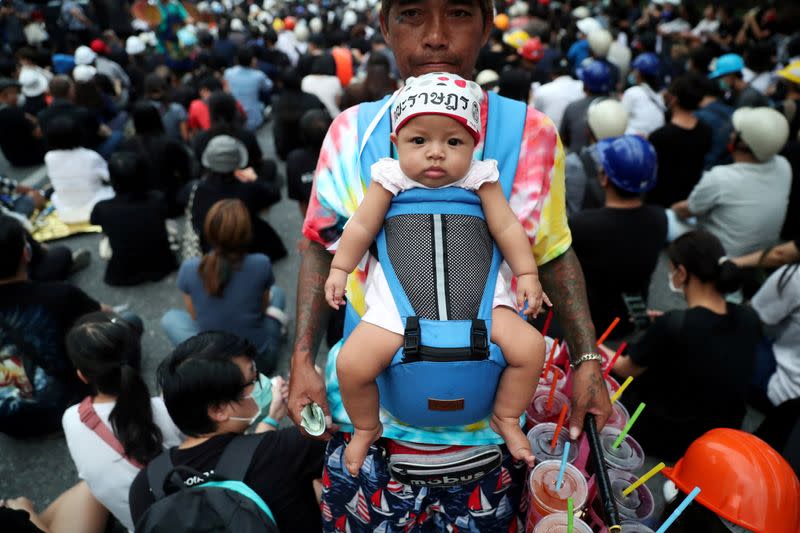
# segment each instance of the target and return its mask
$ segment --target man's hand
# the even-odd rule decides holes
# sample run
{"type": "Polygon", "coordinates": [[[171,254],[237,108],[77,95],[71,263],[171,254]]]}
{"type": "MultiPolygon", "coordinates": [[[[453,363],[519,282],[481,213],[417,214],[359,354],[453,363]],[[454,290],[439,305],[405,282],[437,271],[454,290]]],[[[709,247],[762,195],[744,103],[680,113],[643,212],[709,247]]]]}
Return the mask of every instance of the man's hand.
{"type": "Polygon", "coordinates": [[[319,374],[311,363],[295,363],[294,357],[290,375],[288,400],[289,416],[304,435],[311,436],[301,427],[301,412],[305,406],[314,402],[321,407],[325,416],[326,432],[317,437],[311,437],[320,440],[329,440],[339,428],[333,423],[327,400],[325,383],[323,377],[319,374]]]}
{"type": "Polygon", "coordinates": [[[586,361],[573,374],[573,386],[572,407],[569,424],[570,438],[575,441],[582,432],[586,414],[591,413],[595,415],[598,431],[602,429],[611,413],[611,406],[608,391],[605,385],[600,363],[595,361],[586,361]]]}

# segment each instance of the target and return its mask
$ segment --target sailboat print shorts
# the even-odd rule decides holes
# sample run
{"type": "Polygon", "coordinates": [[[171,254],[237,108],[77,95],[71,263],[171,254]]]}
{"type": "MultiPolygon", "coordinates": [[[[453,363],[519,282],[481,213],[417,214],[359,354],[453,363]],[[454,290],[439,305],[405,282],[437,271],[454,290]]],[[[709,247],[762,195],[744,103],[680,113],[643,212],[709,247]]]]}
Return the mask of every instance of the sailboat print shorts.
{"type": "Polygon", "coordinates": [[[517,513],[526,470],[524,463],[515,466],[504,445],[502,466],[480,480],[456,487],[444,488],[414,487],[398,483],[390,478],[387,458],[378,446],[371,447],[358,477],[352,477],[344,466],[342,458],[347,436],[340,431],[328,442],[323,473],[323,491],[321,505],[324,533],[368,533],[452,532],[511,533],[525,531],[517,513]]]}

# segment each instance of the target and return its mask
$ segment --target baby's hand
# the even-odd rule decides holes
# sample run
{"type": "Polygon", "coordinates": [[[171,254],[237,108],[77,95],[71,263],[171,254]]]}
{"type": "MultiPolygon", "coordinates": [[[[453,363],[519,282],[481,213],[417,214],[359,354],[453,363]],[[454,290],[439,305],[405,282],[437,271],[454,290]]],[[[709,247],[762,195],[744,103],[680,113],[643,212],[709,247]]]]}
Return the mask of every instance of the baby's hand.
{"type": "Polygon", "coordinates": [[[552,305],[548,297],[543,291],[537,274],[524,274],[517,277],[517,302],[518,310],[522,310],[527,300],[528,307],[523,314],[537,316],[541,311],[543,302],[552,307],[552,305]]]}
{"type": "Polygon", "coordinates": [[[332,308],[338,310],[340,305],[344,305],[345,301],[344,296],[348,273],[338,268],[330,268],[329,276],[325,284],[325,296],[328,303],[332,308]]]}

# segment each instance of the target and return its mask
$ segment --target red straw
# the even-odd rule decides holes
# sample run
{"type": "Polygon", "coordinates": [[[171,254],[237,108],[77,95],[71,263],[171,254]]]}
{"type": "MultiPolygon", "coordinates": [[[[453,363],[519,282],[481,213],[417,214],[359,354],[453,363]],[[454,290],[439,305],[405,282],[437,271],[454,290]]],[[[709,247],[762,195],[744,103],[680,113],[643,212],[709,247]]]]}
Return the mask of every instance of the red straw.
{"type": "Polygon", "coordinates": [[[548,412],[552,409],[553,399],[554,401],[554,396],[558,382],[554,374],[554,378],[552,382],[547,401],[546,405],[546,409],[548,412]]]}
{"type": "Polygon", "coordinates": [[[610,362],[604,373],[603,378],[607,378],[614,366],[614,365],[618,358],[627,346],[627,342],[623,341],[618,348],[610,362]]]}
{"type": "Polygon", "coordinates": [[[555,449],[558,439],[561,430],[565,422],[568,407],[565,403],[562,407],[551,444],[551,451],[555,449]]]}
{"type": "Polygon", "coordinates": [[[543,372],[543,376],[546,378],[548,372],[552,366],[554,361],[555,352],[558,346],[559,339],[554,339],[553,344],[551,348],[548,360],[543,372]]]}
{"type": "Polygon", "coordinates": [[[600,337],[597,341],[596,346],[600,346],[606,339],[617,325],[621,319],[618,317],[616,317],[605,331],[600,337]]]}
{"type": "Polygon", "coordinates": [[[547,315],[546,316],[545,322],[541,332],[542,336],[546,336],[552,321],[553,315],[553,311],[552,306],[548,311],[547,315]]]}

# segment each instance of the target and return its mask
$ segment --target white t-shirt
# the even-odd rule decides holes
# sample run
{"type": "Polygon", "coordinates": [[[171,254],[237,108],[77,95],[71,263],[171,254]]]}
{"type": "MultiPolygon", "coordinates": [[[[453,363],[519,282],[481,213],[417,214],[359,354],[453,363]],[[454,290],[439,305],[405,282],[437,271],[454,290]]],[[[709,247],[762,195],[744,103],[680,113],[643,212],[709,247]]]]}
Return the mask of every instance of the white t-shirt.
{"type": "MultiPolygon", "coordinates": [[[[93,495],[128,529],[132,531],[134,527],[129,508],[128,493],[131,485],[139,470],[115,451],[81,421],[78,411],[79,405],[74,405],[66,410],[62,418],[62,424],[70,454],[81,479],[86,481],[93,495]]],[[[161,430],[165,449],[176,446],[182,442],[182,435],[171,419],[161,398],[155,397],[151,399],[154,422],[161,430]]],[[[94,408],[102,422],[110,429],[109,416],[116,403],[95,403],[94,408]]]]}
{"type": "Polygon", "coordinates": [[[88,222],[92,209],[97,202],[114,197],[114,190],[104,183],[109,179],[108,167],[105,160],[95,151],[80,147],[70,150],[52,150],[47,152],[44,159],[48,176],[55,191],[51,198],[61,220],[68,223],[88,222]]]}
{"type": "Polygon", "coordinates": [[[339,115],[340,111],[337,100],[343,93],[341,82],[337,76],[311,74],[304,77],[301,83],[301,91],[315,95],[323,103],[331,117],[334,118],[339,115]]]}
{"type": "Polygon", "coordinates": [[[770,401],[776,406],[786,401],[800,397],[800,270],[795,269],[791,276],[784,279],[785,283],[782,290],[778,290],[780,280],[787,270],[794,267],[789,265],[781,268],[771,275],[753,298],[751,305],[765,324],[778,326],[778,334],[773,346],[777,366],[775,372],[768,382],[767,393],[770,401]]]}
{"type": "Polygon", "coordinates": [[[624,93],[621,102],[629,115],[628,126],[624,134],[632,134],[647,137],[654,131],[664,125],[666,108],[661,95],[652,90],[647,84],[641,84],[629,88],[624,93]]]}
{"type": "Polygon", "coordinates": [[[688,198],[688,205],[691,212],[698,217],[698,226],[710,232],[719,238],[728,256],[735,257],[751,253],[771,246],[778,242],[787,209],[792,177],[791,167],[784,157],[776,156],[763,163],[739,163],[717,166],[704,173],[688,198]]]}
{"type": "MultiPolygon", "coordinates": [[[[366,311],[362,320],[401,335],[404,334],[405,329],[387,280],[379,262],[370,257],[365,286],[365,297],[366,311]]],[[[372,179],[380,184],[394,195],[412,188],[429,188],[405,176],[400,168],[398,161],[390,158],[382,158],[371,166],[372,179]]],[[[473,161],[467,176],[445,187],[459,187],[469,190],[477,190],[484,183],[495,182],[500,178],[496,160],[473,161]]],[[[494,292],[493,307],[503,306],[515,309],[517,304],[511,287],[512,272],[505,261],[500,266],[494,292]]]]}
{"type": "Polygon", "coordinates": [[[561,76],[550,82],[536,88],[533,93],[533,103],[534,107],[549,117],[553,122],[559,131],[565,108],[572,102],[582,99],[585,95],[582,82],[566,75],[561,76]]]}

